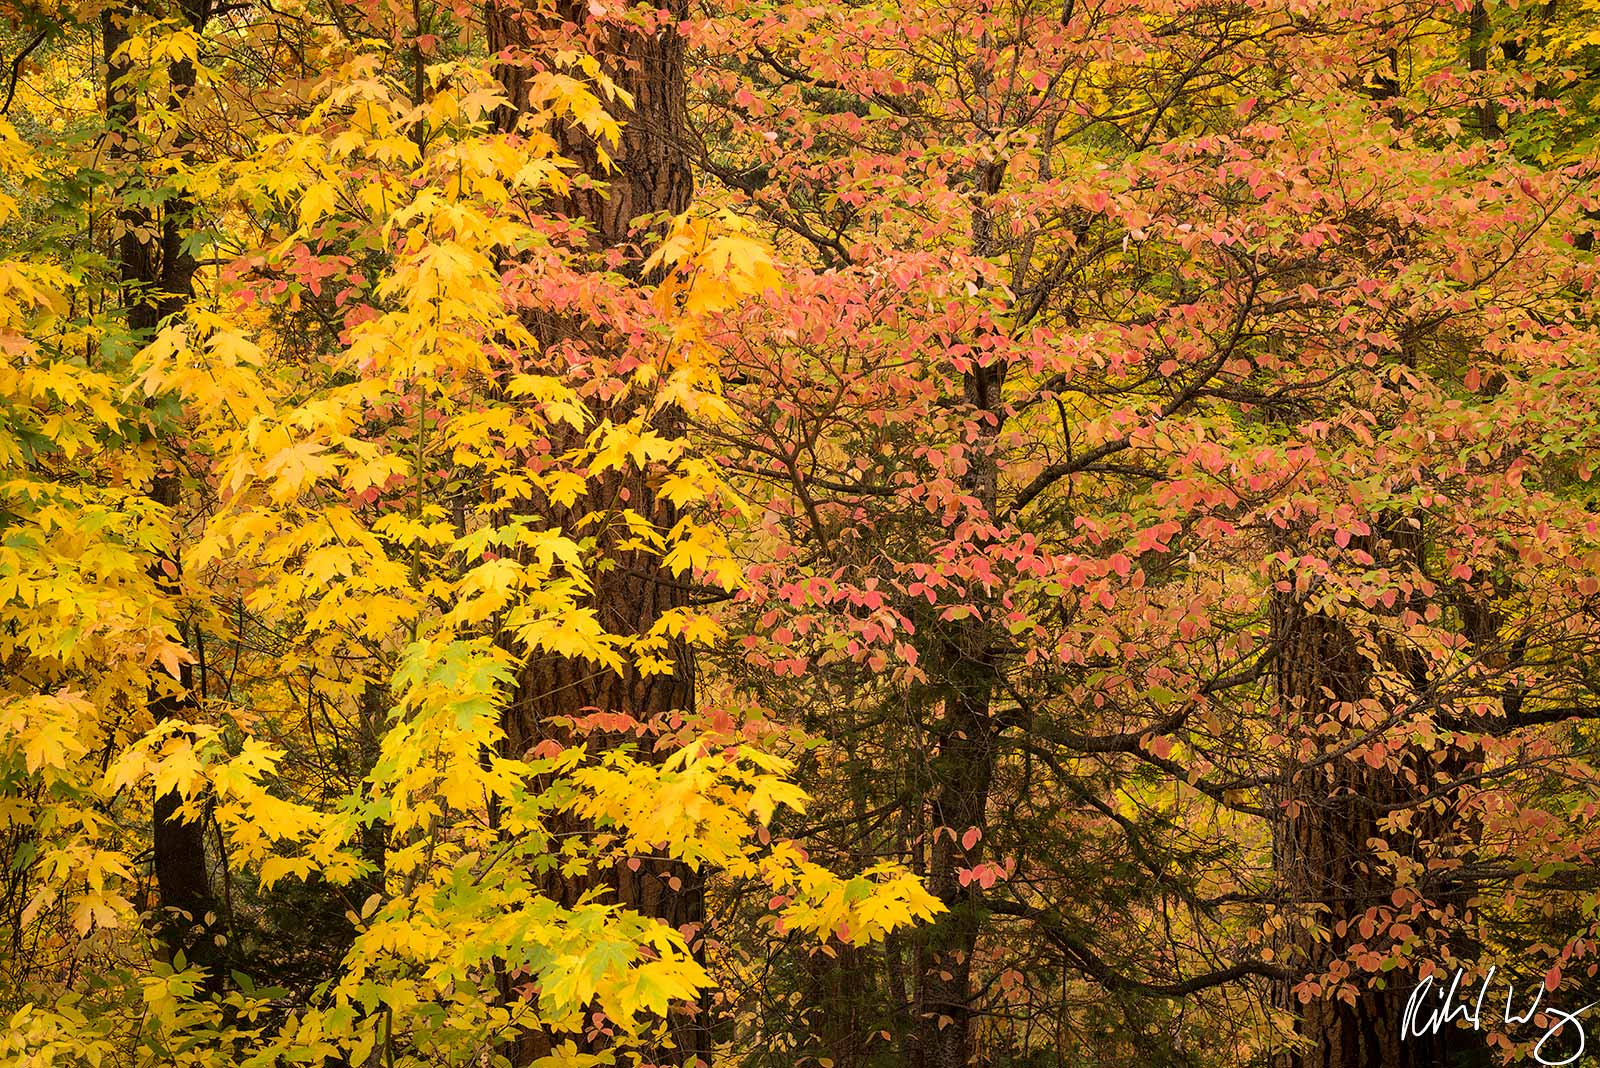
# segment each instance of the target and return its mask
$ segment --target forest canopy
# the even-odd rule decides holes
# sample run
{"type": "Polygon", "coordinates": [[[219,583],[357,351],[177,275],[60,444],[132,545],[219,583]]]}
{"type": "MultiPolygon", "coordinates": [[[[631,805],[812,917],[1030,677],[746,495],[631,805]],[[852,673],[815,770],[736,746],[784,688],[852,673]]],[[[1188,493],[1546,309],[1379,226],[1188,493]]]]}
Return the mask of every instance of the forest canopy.
{"type": "Polygon", "coordinates": [[[1600,2],[1587,0],[451,0],[0,0],[0,1067],[1001,1068],[1410,1068],[1583,1063],[1600,970],[1600,300],[1600,2]]]}

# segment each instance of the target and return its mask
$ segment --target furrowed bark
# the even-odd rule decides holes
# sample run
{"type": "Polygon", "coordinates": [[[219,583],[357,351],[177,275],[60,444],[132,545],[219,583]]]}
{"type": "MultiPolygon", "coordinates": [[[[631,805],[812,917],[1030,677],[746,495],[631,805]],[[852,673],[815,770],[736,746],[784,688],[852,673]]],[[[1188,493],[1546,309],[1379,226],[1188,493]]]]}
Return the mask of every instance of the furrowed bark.
{"type": "MultiPolygon", "coordinates": [[[[562,0],[542,8],[491,2],[486,11],[490,49],[504,61],[497,72],[513,108],[501,121],[510,129],[529,108],[529,69],[514,62],[516,53],[567,24],[567,33],[588,34],[588,49],[618,86],[633,96],[633,108],[610,104],[623,126],[620,143],[610,153],[614,169],[606,171],[588,134],[559,122],[552,129],[563,155],[577,162],[596,184],[572,190],[556,209],[590,226],[590,247],[597,252],[640,240],[630,226],[639,216],[682,213],[691,202],[692,176],[687,155],[683,42],[675,26],[688,10],[683,0],[666,3],[670,21],[654,32],[591,20],[587,3],[562,0]]],[[[612,673],[583,660],[535,655],[522,669],[505,721],[509,750],[520,754],[544,739],[571,742],[571,733],[556,721],[596,710],[630,715],[642,723],[660,724],[673,712],[692,712],[695,698],[692,658],[686,646],[676,641],[670,651],[675,667],[671,674],[612,673]]],[[[546,893],[568,906],[596,885],[610,888],[613,900],[688,933],[697,955],[705,908],[703,875],[669,859],[643,857],[606,871],[548,879],[546,893]]],[[[595,575],[591,606],[608,632],[644,635],[664,613],[687,603],[689,590],[665,574],[657,557],[616,548],[617,536],[603,533],[594,556],[615,561],[616,567],[595,575]]],[[[577,519],[622,501],[665,531],[679,518],[643,474],[611,474],[568,507],[546,509],[545,519],[570,530],[577,519]]],[[[704,1000],[697,1006],[682,1006],[667,1023],[667,1041],[637,1050],[648,1064],[710,1063],[709,1005],[704,1000]]],[[[576,337],[590,347],[602,348],[611,342],[582,324],[541,319],[531,325],[545,343],[576,337]]],[[[549,1052],[554,1036],[535,1032],[520,1041],[516,1060],[524,1064],[549,1052]]],[[[669,411],[653,427],[660,434],[681,434],[681,421],[669,411]]],[[[586,734],[590,747],[622,744],[622,736],[586,734]]],[[[608,1043],[593,1034],[580,1047],[595,1051],[608,1043]]],[[[624,271],[638,276],[638,259],[630,256],[624,271]]],[[[629,417],[625,399],[613,419],[629,417]]]]}
{"type": "MultiPolygon", "coordinates": [[[[1343,621],[1307,608],[1303,599],[1280,593],[1274,599],[1274,640],[1282,643],[1274,678],[1275,694],[1292,748],[1301,736],[1313,739],[1313,757],[1304,764],[1290,759],[1283,768],[1274,833],[1274,862],[1288,921],[1277,946],[1282,964],[1319,983],[1361,946],[1384,952],[1383,936],[1362,925],[1370,909],[1404,906],[1394,895],[1420,894],[1432,908],[1459,917],[1471,892],[1428,862],[1459,859],[1475,838],[1476,829],[1461,819],[1454,790],[1430,797],[1435,782],[1463,780],[1471,770],[1472,752],[1407,745],[1377,769],[1352,754],[1318,762],[1316,758],[1348,738],[1350,712],[1358,702],[1377,698],[1379,670],[1409,682],[1407,697],[1421,696],[1432,685],[1419,658],[1383,641],[1374,644],[1343,621]],[[1404,828],[1380,824],[1381,815],[1401,805],[1410,808],[1414,817],[1404,828]],[[1382,853],[1384,847],[1419,866],[1420,878],[1404,877],[1382,853]],[[1315,728],[1336,718],[1345,723],[1331,739],[1315,728]],[[1313,936],[1311,922],[1327,930],[1326,940],[1313,936]],[[1442,812],[1424,801],[1443,801],[1442,812]]],[[[1380,990],[1371,975],[1357,971],[1347,977],[1356,988],[1354,999],[1339,996],[1337,981],[1302,996],[1296,979],[1273,984],[1274,1006],[1295,1015],[1300,1044],[1277,1055],[1276,1068],[1421,1068],[1488,1064],[1488,1052],[1478,1032],[1446,1027],[1433,1034],[1401,1036],[1401,1024],[1416,975],[1391,971],[1380,990]]],[[[1387,516],[1363,547],[1394,567],[1419,566],[1424,548],[1422,531],[1409,516],[1387,516]]],[[[1432,944],[1455,937],[1432,913],[1413,919],[1410,925],[1432,944]]],[[[1414,593],[1410,602],[1398,600],[1395,611],[1423,609],[1422,596],[1414,593]]]]}
{"type": "MultiPolygon", "coordinates": [[[[1289,965],[1314,976],[1364,938],[1360,924],[1367,909],[1390,904],[1397,889],[1396,873],[1383,863],[1372,843],[1380,842],[1428,870],[1429,859],[1466,860],[1481,829],[1459,814],[1455,789],[1432,796],[1434,782],[1465,782],[1482,764],[1480,747],[1456,744],[1435,754],[1413,744],[1398,754],[1398,769],[1387,763],[1376,770],[1349,758],[1324,762],[1306,777],[1291,762],[1284,768],[1282,808],[1274,828],[1274,866],[1290,908],[1290,922],[1312,918],[1305,906],[1328,905],[1319,919],[1334,935],[1319,943],[1306,927],[1295,925],[1285,931],[1289,965]],[[1380,826],[1378,816],[1401,805],[1412,809],[1415,818],[1405,830],[1380,826]]],[[[1274,1006],[1296,1014],[1296,1032],[1305,1042],[1278,1055],[1276,1068],[1428,1068],[1481,1068],[1495,1062],[1479,1030],[1444,1028],[1425,1035],[1402,1035],[1400,1024],[1417,977],[1395,971],[1379,990],[1365,974],[1354,977],[1359,989],[1353,1002],[1327,995],[1297,998],[1291,982],[1274,984],[1274,1006]]],[[[1340,621],[1306,611],[1303,601],[1275,593],[1272,626],[1286,646],[1276,663],[1275,689],[1280,711],[1310,725],[1371,694],[1380,663],[1410,683],[1410,696],[1419,697],[1444,684],[1431,679],[1419,653],[1384,639],[1378,659],[1358,648],[1356,635],[1340,621]]],[[[1428,549],[1425,513],[1421,511],[1374,516],[1374,537],[1357,540],[1380,562],[1400,572],[1425,573],[1428,549]]],[[[1428,943],[1453,942],[1471,958],[1458,933],[1437,929],[1439,912],[1456,919],[1470,904],[1471,888],[1447,872],[1423,875],[1417,888],[1435,911],[1412,924],[1428,943]]],[[[1469,70],[1487,70],[1488,14],[1480,2],[1469,13],[1469,70]]],[[[1464,634],[1475,648],[1486,644],[1492,612],[1463,612],[1464,634]]],[[[1481,137],[1501,135],[1494,102],[1486,98],[1478,110],[1481,137]]],[[[1396,601],[1394,612],[1424,612],[1427,600],[1415,587],[1409,597],[1396,601]]],[[[1390,58],[1396,81],[1380,80],[1379,100],[1398,96],[1398,65],[1390,58]]],[[[1437,693],[1429,705],[1447,709],[1449,696],[1437,693]]]]}

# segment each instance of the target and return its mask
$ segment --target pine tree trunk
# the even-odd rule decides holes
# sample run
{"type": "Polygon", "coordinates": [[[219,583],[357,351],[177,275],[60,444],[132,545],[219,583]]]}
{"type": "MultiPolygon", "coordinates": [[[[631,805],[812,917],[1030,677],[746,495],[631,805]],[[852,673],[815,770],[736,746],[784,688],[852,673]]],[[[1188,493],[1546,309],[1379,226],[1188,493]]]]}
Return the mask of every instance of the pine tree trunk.
{"type": "MultiPolygon", "coordinates": [[[[1367,908],[1389,898],[1368,841],[1379,833],[1375,820],[1360,800],[1387,798],[1395,793],[1392,777],[1339,756],[1315,769],[1286,768],[1286,806],[1276,832],[1274,863],[1283,891],[1291,904],[1290,920],[1312,919],[1326,928],[1356,921],[1367,908]],[[1307,907],[1326,903],[1325,913],[1307,907]]],[[[1409,987],[1399,982],[1380,992],[1365,986],[1366,976],[1357,976],[1358,993],[1353,1004],[1325,992],[1302,1002],[1287,983],[1275,990],[1277,1006],[1297,1015],[1297,1032],[1306,1045],[1280,1055],[1276,1068],[1396,1068],[1444,1064],[1437,1042],[1413,1039],[1401,1044],[1399,1027],[1409,987]]],[[[1297,708],[1309,723],[1331,713],[1334,704],[1355,701],[1365,695],[1370,668],[1357,650],[1355,639],[1343,625],[1293,604],[1279,604],[1279,625],[1287,631],[1278,659],[1277,690],[1283,708],[1297,708]]],[[[1360,936],[1352,929],[1323,943],[1298,925],[1286,932],[1285,964],[1312,977],[1320,976],[1360,936]]]]}
{"type": "MultiPolygon", "coordinates": [[[[561,211],[592,226],[596,248],[612,248],[628,241],[631,223],[640,216],[663,212],[675,215],[689,207],[693,193],[693,178],[686,149],[689,139],[685,98],[684,43],[675,26],[687,14],[687,0],[641,5],[649,13],[664,9],[671,21],[653,34],[612,21],[600,25],[591,20],[587,0],[555,0],[552,17],[542,18],[536,5],[525,11],[515,2],[489,1],[486,12],[488,46],[494,55],[525,48],[543,36],[562,33],[562,23],[583,28],[577,40],[565,39],[567,47],[586,45],[605,73],[634,99],[631,110],[615,102],[607,105],[614,117],[624,122],[619,145],[608,151],[615,169],[608,173],[602,166],[592,138],[585,131],[560,122],[552,128],[560,154],[573,161],[600,184],[573,188],[560,204],[561,211]]],[[[530,67],[504,62],[497,72],[513,107],[504,124],[512,127],[527,109],[530,67]]]]}
{"type": "MultiPolygon", "coordinates": [[[[639,215],[682,213],[692,197],[692,175],[685,150],[684,47],[675,24],[687,11],[682,0],[662,5],[673,20],[655,32],[591,21],[588,3],[559,0],[549,16],[492,1],[485,12],[490,49],[504,61],[498,73],[513,107],[502,123],[513,130],[529,104],[528,68],[515,63],[516,53],[552,36],[583,26],[575,45],[586,47],[616,84],[632,96],[633,109],[610,105],[623,127],[620,144],[609,152],[615,169],[605,172],[588,134],[559,122],[552,129],[562,155],[577,162],[597,184],[572,190],[556,209],[591,226],[594,250],[617,248],[635,240],[629,226],[639,215]]],[[[672,674],[613,673],[585,661],[538,655],[526,662],[505,720],[510,751],[522,754],[546,737],[565,743],[570,735],[553,721],[594,710],[626,714],[643,723],[659,723],[672,713],[694,710],[693,662],[681,641],[672,646],[672,674]]],[[[616,901],[686,932],[698,955],[705,908],[703,876],[677,862],[635,857],[636,865],[623,864],[582,877],[551,876],[545,892],[569,906],[594,885],[609,885],[616,901]]],[[[617,566],[593,576],[591,607],[609,633],[645,634],[665,612],[686,604],[688,590],[665,574],[654,556],[616,549],[617,537],[602,534],[594,557],[613,560],[617,566]]],[[[569,507],[544,510],[546,521],[570,529],[574,521],[620,500],[665,531],[678,519],[674,508],[657,497],[649,478],[636,472],[602,478],[569,507]]],[[[669,1043],[639,1050],[646,1064],[710,1063],[709,1005],[704,1002],[678,1011],[669,1023],[669,1043]]],[[[544,343],[575,335],[591,347],[609,344],[581,324],[543,321],[532,324],[544,343]]],[[[516,1054],[520,1064],[548,1053],[555,1036],[539,1033],[525,1036],[516,1054]]],[[[681,433],[679,421],[669,412],[653,427],[659,434],[681,433]]],[[[620,744],[623,737],[585,735],[591,748],[620,744]]],[[[607,1040],[594,1034],[579,1049],[602,1049],[607,1040]]],[[[637,256],[627,255],[624,271],[637,275],[637,256]]],[[[610,413],[615,420],[630,416],[624,409],[610,413]]]]}
{"type": "MultiPolygon", "coordinates": [[[[1442,813],[1422,804],[1439,781],[1463,777],[1470,769],[1471,753],[1406,746],[1389,755],[1399,763],[1375,768],[1338,750],[1360,726],[1346,722],[1331,736],[1314,732],[1356,702],[1374,696],[1377,666],[1349,625],[1311,610],[1289,594],[1278,594],[1273,623],[1279,648],[1274,687],[1291,748],[1304,736],[1314,739],[1312,755],[1287,762],[1283,770],[1280,819],[1274,828],[1274,865],[1290,923],[1277,945],[1281,962],[1317,982],[1357,944],[1386,953],[1382,934],[1361,926],[1368,909],[1390,907],[1402,882],[1380,854],[1377,842],[1426,869],[1430,857],[1460,857],[1476,832],[1458,821],[1449,791],[1437,795],[1446,802],[1442,813]],[[1407,829],[1380,825],[1381,815],[1404,807],[1413,815],[1407,829]],[[1326,940],[1313,937],[1305,920],[1326,928],[1326,940]]],[[[1280,1054],[1275,1068],[1427,1068],[1488,1064],[1480,1034],[1459,1029],[1401,1039],[1401,1021],[1417,975],[1402,968],[1385,974],[1381,990],[1359,969],[1348,977],[1357,989],[1353,1001],[1338,995],[1334,983],[1302,1000],[1292,983],[1276,984],[1274,1005],[1294,1014],[1301,1045],[1280,1054]]],[[[1380,535],[1361,546],[1398,566],[1419,564],[1423,550],[1421,530],[1406,517],[1383,516],[1375,525],[1380,535]]],[[[1384,707],[1428,692],[1427,669],[1416,655],[1380,641],[1378,662],[1410,685],[1405,697],[1388,696],[1384,707]]],[[[1443,875],[1426,874],[1415,888],[1436,905],[1463,905],[1466,892],[1443,875]]],[[[1425,919],[1411,924],[1431,945],[1455,932],[1425,929],[1425,919]]],[[[1397,603],[1395,611],[1424,608],[1420,593],[1397,603]]]]}

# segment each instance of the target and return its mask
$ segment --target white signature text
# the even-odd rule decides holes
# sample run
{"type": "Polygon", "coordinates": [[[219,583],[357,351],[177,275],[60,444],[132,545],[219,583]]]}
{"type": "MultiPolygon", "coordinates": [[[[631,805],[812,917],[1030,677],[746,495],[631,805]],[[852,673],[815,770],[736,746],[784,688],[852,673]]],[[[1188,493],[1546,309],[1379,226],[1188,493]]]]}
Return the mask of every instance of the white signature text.
{"type": "MultiPolygon", "coordinates": [[[[1448,985],[1436,983],[1433,976],[1425,977],[1410,994],[1400,1025],[1400,1039],[1439,1034],[1441,1029],[1459,1020],[1468,1022],[1476,1032],[1485,1026],[1484,1007],[1496,969],[1491,966],[1479,986],[1475,999],[1467,1000],[1471,995],[1470,989],[1463,994],[1460,988],[1465,969],[1457,969],[1448,985]]],[[[1600,1002],[1592,1002],[1571,1012],[1547,1005],[1540,1009],[1546,986],[1541,981],[1534,989],[1531,1000],[1520,1014],[1515,1013],[1516,985],[1507,982],[1501,1020],[1507,1031],[1541,1016],[1550,1023],[1531,1051],[1538,1064],[1552,1068],[1572,1064],[1585,1053],[1586,1035],[1580,1016],[1600,1002]],[[1576,1050],[1561,1059],[1552,1059],[1576,1043],[1576,1050]]],[[[1500,1006],[1494,1001],[1490,1009],[1500,1006]]]]}

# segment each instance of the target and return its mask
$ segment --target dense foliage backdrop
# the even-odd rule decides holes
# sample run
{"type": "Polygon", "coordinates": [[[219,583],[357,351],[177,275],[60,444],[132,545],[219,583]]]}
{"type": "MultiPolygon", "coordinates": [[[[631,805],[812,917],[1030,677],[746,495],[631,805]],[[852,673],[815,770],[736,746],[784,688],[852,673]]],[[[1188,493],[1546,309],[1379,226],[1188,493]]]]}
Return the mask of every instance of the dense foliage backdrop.
{"type": "Polygon", "coordinates": [[[1547,1038],[1556,1016],[1600,999],[1600,604],[1599,3],[1583,0],[486,0],[3,0],[0,59],[0,1066],[738,1065],[807,1068],[1400,1068],[1578,1061],[1582,1017],[1547,1038]]]}

